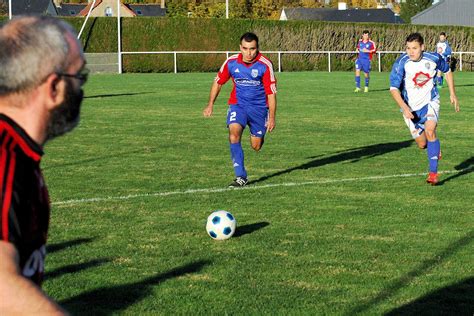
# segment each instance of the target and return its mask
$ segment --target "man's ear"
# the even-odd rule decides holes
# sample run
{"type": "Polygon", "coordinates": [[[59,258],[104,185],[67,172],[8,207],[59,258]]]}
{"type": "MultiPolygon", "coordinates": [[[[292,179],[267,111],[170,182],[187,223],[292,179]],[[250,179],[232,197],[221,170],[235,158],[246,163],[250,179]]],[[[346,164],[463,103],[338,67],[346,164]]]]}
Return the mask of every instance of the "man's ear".
{"type": "Polygon", "coordinates": [[[52,73],[46,80],[43,86],[43,91],[45,99],[45,103],[48,108],[52,109],[56,107],[64,101],[64,92],[66,88],[65,82],[59,75],[52,73]]]}

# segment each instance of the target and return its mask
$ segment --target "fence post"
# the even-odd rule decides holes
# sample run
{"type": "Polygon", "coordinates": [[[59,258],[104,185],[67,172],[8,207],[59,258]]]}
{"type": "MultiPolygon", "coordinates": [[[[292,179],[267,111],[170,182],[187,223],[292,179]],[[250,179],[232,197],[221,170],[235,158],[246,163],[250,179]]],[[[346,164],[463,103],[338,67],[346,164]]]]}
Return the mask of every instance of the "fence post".
{"type": "Polygon", "coordinates": [[[381,71],[381,53],[379,52],[377,52],[378,56],[378,69],[380,73],[381,71]]]}
{"type": "Polygon", "coordinates": [[[278,51],[278,72],[281,72],[281,53],[282,52],[278,51]]]}
{"type": "Polygon", "coordinates": [[[328,53],[328,72],[331,72],[331,54],[329,50],[328,53]]]}
{"type": "Polygon", "coordinates": [[[177,51],[173,52],[174,58],[174,72],[176,75],[177,71],[177,52],[175,52],[177,51]]]}
{"type": "Polygon", "coordinates": [[[460,57],[460,71],[463,71],[463,66],[462,57],[462,53],[459,53],[460,57]]]}

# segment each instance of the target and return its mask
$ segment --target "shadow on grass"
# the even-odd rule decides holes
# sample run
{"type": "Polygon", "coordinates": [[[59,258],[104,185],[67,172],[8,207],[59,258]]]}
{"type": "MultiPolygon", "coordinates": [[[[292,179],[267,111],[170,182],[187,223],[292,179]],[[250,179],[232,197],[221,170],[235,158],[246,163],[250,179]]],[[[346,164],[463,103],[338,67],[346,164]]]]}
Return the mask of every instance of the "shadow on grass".
{"type": "Polygon", "coordinates": [[[472,315],[474,308],[474,277],[470,277],[460,282],[437,290],[412,302],[384,314],[388,316],[403,315],[472,315]]]}
{"type": "Polygon", "coordinates": [[[181,266],[164,273],[142,280],[142,281],[107,287],[103,287],[83,293],[68,299],[59,302],[62,307],[74,314],[81,315],[108,315],[119,312],[136,303],[151,294],[153,287],[169,279],[175,278],[186,274],[198,272],[211,262],[203,259],[192,263],[181,266]]]}
{"type": "Polygon", "coordinates": [[[263,176],[258,179],[249,182],[249,184],[254,184],[260,182],[262,182],[275,177],[290,173],[297,170],[305,170],[322,166],[346,161],[353,163],[361,160],[375,157],[381,155],[400,150],[411,146],[414,140],[407,140],[407,141],[388,143],[384,143],[350,149],[335,153],[328,157],[316,159],[316,157],[309,157],[310,159],[314,159],[304,164],[287,169],[279,171],[269,175],[263,176]]]}
{"type": "Polygon", "coordinates": [[[156,92],[138,92],[136,93],[126,93],[108,94],[104,94],[88,96],[85,96],[84,99],[101,98],[113,97],[128,96],[136,95],[151,94],[156,92]]]}
{"type": "MultiPolygon", "coordinates": [[[[430,259],[425,260],[412,270],[393,282],[385,288],[380,291],[379,294],[370,300],[362,303],[358,306],[346,313],[345,315],[366,314],[369,309],[375,306],[393,296],[404,287],[411,283],[414,279],[427,273],[435,267],[453,255],[462,248],[470,244],[474,239],[474,230],[469,232],[463,237],[447,246],[443,251],[435,255],[430,259]]],[[[432,304],[438,303],[441,304],[441,302],[432,302],[432,304]]]]}
{"type": "Polygon", "coordinates": [[[54,270],[46,273],[44,278],[49,280],[60,276],[64,274],[76,273],[77,272],[91,268],[96,267],[101,265],[112,261],[112,260],[108,258],[103,258],[105,259],[98,259],[90,261],[85,263],[68,265],[54,270]]]}
{"type": "Polygon", "coordinates": [[[233,236],[235,238],[241,237],[241,236],[252,233],[257,230],[261,229],[271,224],[267,222],[259,222],[257,223],[249,224],[241,226],[238,226],[233,236]]]}
{"type": "Polygon", "coordinates": [[[47,244],[46,249],[47,249],[47,253],[52,253],[63,250],[63,249],[71,247],[85,243],[90,243],[96,239],[97,238],[81,238],[77,239],[65,242],[51,244],[47,244]]]}
{"type": "Polygon", "coordinates": [[[474,157],[472,157],[462,162],[458,165],[454,167],[457,170],[459,170],[459,172],[448,177],[442,180],[438,183],[438,185],[442,185],[449,181],[450,181],[454,179],[470,173],[474,171],[474,157]]]}
{"type": "Polygon", "coordinates": [[[389,88],[377,89],[370,89],[369,87],[370,91],[369,89],[369,94],[373,92],[380,92],[384,91],[387,92],[391,90],[389,88]]]}

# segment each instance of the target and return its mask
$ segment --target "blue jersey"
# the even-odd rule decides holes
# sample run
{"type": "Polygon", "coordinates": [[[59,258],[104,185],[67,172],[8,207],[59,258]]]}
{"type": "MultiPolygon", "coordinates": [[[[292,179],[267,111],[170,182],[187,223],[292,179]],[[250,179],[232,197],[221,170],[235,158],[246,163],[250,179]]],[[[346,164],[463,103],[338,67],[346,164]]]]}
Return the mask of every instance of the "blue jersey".
{"type": "Polygon", "coordinates": [[[420,109],[431,101],[439,99],[438,91],[435,84],[434,79],[438,70],[445,73],[450,71],[449,64],[443,59],[441,55],[437,53],[423,52],[419,61],[412,61],[406,53],[399,57],[394,64],[390,76],[390,89],[396,89],[400,90],[403,100],[408,104],[412,111],[416,111],[420,109]]]}
{"type": "Polygon", "coordinates": [[[365,42],[361,39],[360,39],[357,45],[357,49],[359,53],[358,59],[361,60],[366,60],[371,61],[372,57],[376,50],[376,47],[375,42],[371,41],[373,40],[367,40],[369,41],[365,42]],[[364,52],[361,50],[366,49],[370,51],[368,52],[364,52]]]}
{"type": "Polygon", "coordinates": [[[437,45],[437,52],[446,60],[447,60],[451,57],[452,51],[452,50],[447,40],[443,42],[438,42],[437,45]]]}
{"type": "Polygon", "coordinates": [[[242,54],[233,55],[226,60],[219,71],[215,80],[218,84],[222,85],[232,78],[234,86],[229,99],[229,105],[260,107],[268,107],[267,95],[276,94],[276,82],[271,61],[259,53],[252,63],[245,63],[242,59],[242,54]]]}

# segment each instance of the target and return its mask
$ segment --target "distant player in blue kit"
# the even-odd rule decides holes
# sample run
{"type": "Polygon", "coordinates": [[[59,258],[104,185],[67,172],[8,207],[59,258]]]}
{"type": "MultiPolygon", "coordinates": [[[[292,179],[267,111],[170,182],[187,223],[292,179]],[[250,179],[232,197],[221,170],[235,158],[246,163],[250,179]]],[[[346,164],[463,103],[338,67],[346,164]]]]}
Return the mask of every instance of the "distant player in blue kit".
{"type": "Polygon", "coordinates": [[[436,185],[439,182],[438,177],[438,161],[441,155],[440,144],[436,134],[436,130],[439,114],[440,103],[439,96],[435,82],[437,71],[441,71],[446,74],[446,80],[448,84],[450,95],[450,100],[453,105],[456,112],[459,112],[459,105],[455,90],[453,76],[448,63],[437,53],[424,52],[424,40],[420,33],[411,33],[406,40],[406,53],[399,57],[394,64],[390,76],[390,92],[403,113],[404,120],[417,144],[420,149],[426,148],[429,164],[429,174],[426,181],[432,185],[436,185]]]}
{"type": "MultiPolygon", "coordinates": [[[[443,58],[450,65],[452,50],[447,40],[445,32],[441,32],[439,36],[439,41],[437,44],[437,51],[443,58]]],[[[443,73],[440,71],[438,71],[437,78],[437,83],[439,87],[443,87],[443,73]]]]}
{"type": "Polygon", "coordinates": [[[376,50],[376,46],[374,42],[370,39],[370,32],[364,29],[362,37],[363,38],[358,41],[357,48],[358,57],[355,62],[355,78],[356,88],[354,92],[361,92],[360,74],[361,70],[364,72],[365,78],[365,85],[364,92],[369,92],[369,84],[371,65],[371,61],[372,57],[376,50]]]}
{"type": "Polygon", "coordinates": [[[266,132],[271,132],[275,127],[275,119],[277,103],[276,98],[276,82],[271,61],[262,55],[259,51],[258,37],[253,33],[245,33],[240,40],[240,53],[229,57],[224,63],[220,69],[211,88],[208,105],[203,109],[203,114],[206,118],[212,115],[214,103],[220,92],[223,85],[231,78],[234,84],[228,103],[229,107],[227,117],[227,124],[229,132],[230,151],[235,174],[235,178],[229,187],[243,187],[248,183],[247,174],[244,164],[244,154],[241,144],[241,137],[244,129],[248,125],[250,129],[250,141],[253,149],[258,152],[263,145],[266,132]]]}

